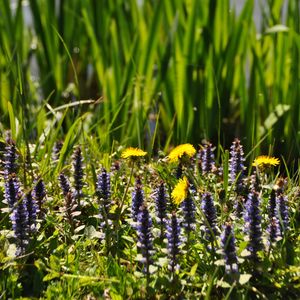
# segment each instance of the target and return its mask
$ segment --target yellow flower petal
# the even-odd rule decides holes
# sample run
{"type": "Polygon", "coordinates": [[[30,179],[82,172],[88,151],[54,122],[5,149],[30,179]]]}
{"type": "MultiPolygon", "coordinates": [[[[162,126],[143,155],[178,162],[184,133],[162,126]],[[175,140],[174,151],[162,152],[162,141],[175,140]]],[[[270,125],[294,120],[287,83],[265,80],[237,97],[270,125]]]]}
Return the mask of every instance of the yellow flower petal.
{"type": "Polygon", "coordinates": [[[127,158],[142,157],[146,155],[148,153],[138,148],[128,147],[130,148],[127,148],[122,152],[121,157],[127,159],[127,158]]]}
{"type": "Polygon", "coordinates": [[[267,168],[272,166],[276,166],[280,164],[280,162],[278,158],[263,155],[261,156],[256,157],[252,165],[257,167],[260,168],[267,168]]]}
{"type": "Polygon", "coordinates": [[[183,179],[179,179],[179,181],[174,188],[171,195],[173,200],[173,203],[177,205],[178,205],[186,199],[188,194],[189,183],[187,178],[185,176],[183,179]]]}
{"type": "Polygon", "coordinates": [[[176,162],[182,157],[185,155],[189,157],[195,156],[196,151],[192,144],[186,143],[188,144],[182,144],[176,147],[172,150],[168,156],[168,160],[171,162],[176,162]]]}

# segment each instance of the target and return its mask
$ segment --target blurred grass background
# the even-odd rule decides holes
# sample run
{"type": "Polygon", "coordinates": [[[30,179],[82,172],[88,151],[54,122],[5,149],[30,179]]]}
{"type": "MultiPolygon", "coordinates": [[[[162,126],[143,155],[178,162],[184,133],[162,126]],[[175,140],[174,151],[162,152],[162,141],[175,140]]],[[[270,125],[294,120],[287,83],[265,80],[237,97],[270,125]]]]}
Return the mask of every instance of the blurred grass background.
{"type": "Polygon", "coordinates": [[[239,14],[230,0],[177,0],[171,1],[139,0],[85,0],[73,0],[57,1],[44,0],[14,1],[0,0],[0,132],[10,128],[13,136],[18,140],[25,139],[41,145],[46,144],[50,147],[58,139],[75,139],[83,133],[86,139],[95,137],[102,149],[108,151],[116,141],[123,144],[134,145],[151,150],[188,141],[195,144],[207,139],[220,146],[228,147],[235,136],[241,138],[247,152],[281,155],[290,163],[298,159],[300,146],[300,94],[300,0],[271,0],[260,2],[260,24],[255,24],[253,16],[254,0],[244,0],[239,14]]]}

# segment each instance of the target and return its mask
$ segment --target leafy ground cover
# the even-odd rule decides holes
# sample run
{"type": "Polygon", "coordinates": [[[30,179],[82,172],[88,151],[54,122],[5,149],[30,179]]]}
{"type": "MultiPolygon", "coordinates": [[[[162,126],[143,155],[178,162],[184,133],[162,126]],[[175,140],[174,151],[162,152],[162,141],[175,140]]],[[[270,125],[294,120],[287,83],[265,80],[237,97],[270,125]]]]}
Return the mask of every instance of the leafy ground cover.
{"type": "Polygon", "coordinates": [[[69,299],[182,299],[276,299],[280,298],[295,299],[300,297],[300,281],[299,196],[298,175],[282,177],[277,169],[283,162],[276,158],[263,155],[250,162],[246,160],[240,140],[234,140],[230,149],[221,151],[220,161],[215,159],[216,149],[208,142],[196,150],[191,144],[180,145],[167,153],[160,152],[155,156],[137,148],[116,147],[110,154],[100,152],[82,143],[74,145],[65,156],[65,143],[57,142],[53,151],[43,152],[42,146],[38,151],[34,146],[18,145],[8,136],[2,144],[0,239],[0,295],[1,299],[25,297],[69,299]],[[45,159],[48,163],[47,173],[44,168],[45,159]]]}

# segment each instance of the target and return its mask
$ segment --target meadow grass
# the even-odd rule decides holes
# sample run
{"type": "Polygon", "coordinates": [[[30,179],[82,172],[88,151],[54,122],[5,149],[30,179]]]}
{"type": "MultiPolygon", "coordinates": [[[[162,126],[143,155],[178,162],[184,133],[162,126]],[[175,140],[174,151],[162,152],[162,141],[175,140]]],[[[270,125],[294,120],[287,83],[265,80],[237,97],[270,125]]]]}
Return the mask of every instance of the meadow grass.
{"type": "Polygon", "coordinates": [[[267,1],[261,8],[261,27],[257,28],[253,20],[254,0],[247,0],[238,16],[229,1],[192,1],[180,0],[173,3],[146,1],[121,1],[110,3],[103,1],[27,1],[17,1],[14,9],[4,0],[0,4],[1,19],[0,26],[0,46],[1,123],[4,130],[18,122],[18,135],[39,139],[47,127],[60,117],[57,107],[70,106],[58,135],[64,136],[76,118],[87,112],[84,128],[99,137],[106,151],[116,140],[122,144],[131,144],[151,150],[151,145],[164,145],[165,141],[177,144],[187,141],[197,143],[203,139],[208,139],[227,148],[235,136],[241,137],[248,153],[258,144],[255,155],[261,150],[268,153],[270,145],[277,155],[283,155],[291,164],[299,152],[299,35],[299,4],[297,0],[288,1],[285,17],[282,8],[285,1],[267,1]],[[23,20],[32,18],[30,26],[23,20]],[[14,112],[14,119],[11,118],[11,107],[14,112]]]}

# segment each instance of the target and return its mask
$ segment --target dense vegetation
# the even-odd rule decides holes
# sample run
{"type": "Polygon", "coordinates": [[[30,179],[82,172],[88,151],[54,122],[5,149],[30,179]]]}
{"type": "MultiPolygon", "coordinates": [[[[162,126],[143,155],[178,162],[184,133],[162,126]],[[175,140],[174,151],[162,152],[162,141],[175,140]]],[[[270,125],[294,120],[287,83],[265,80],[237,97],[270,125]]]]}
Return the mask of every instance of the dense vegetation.
{"type": "Polygon", "coordinates": [[[65,1],[29,0],[23,8],[24,1],[16,1],[13,8],[8,1],[0,0],[0,59],[1,123],[4,130],[12,126],[14,137],[31,139],[37,142],[55,128],[59,128],[58,133],[61,139],[70,129],[71,124],[80,117],[76,130],[82,127],[101,141],[100,146],[107,151],[114,141],[151,149],[153,144],[163,147],[184,142],[198,143],[204,138],[228,148],[235,137],[241,137],[247,153],[256,146],[257,155],[261,147],[266,153],[272,148],[278,156],[282,155],[290,162],[294,161],[299,152],[299,101],[300,5],[298,0],[282,1],[264,1],[260,8],[261,24],[255,24],[253,18],[254,0],[246,0],[241,12],[237,15],[229,0],[179,1],[92,1],[70,0],[65,1]]]}
{"type": "Polygon", "coordinates": [[[1,296],[5,298],[22,296],[68,299],[95,298],[118,299],[132,298],[136,299],[147,298],[167,299],[182,297],[196,299],[224,298],[248,299],[254,297],[265,299],[284,297],[295,299],[300,296],[299,265],[300,242],[299,237],[299,197],[298,178],[282,178],[274,170],[279,163],[278,159],[264,156],[256,158],[252,167],[246,167],[243,148],[238,139],[234,141],[230,150],[223,153],[221,164],[215,161],[212,144],[204,144],[197,153],[191,144],[178,145],[166,158],[161,152],[161,159],[153,159],[140,149],[130,148],[115,153],[108,159],[106,169],[90,149],[75,146],[72,157],[67,158],[61,171],[56,173],[63,145],[57,142],[48,165],[48,174],[40,174],[41,162],[30,158],[25,149],[17,150],[13,140],[8,138],[3,154],[3,194],[1,214],[1,296]]]}
{"type": "Polygon", "coordinates": [[[295,299],[300,298],[299,180],[298,159],[300,148],[299,124],[300,102],[300,1],[265,0],[260,9],[261,23],[255,24],[253,17],[255,0],[246,0],[242,10],[236,13],[233,1],[195,0],[159,1],[151,0],[86,1],[78,0],[52,1],[44,0],[12,1],[0,0],[0,299],[24,297],[70,299],[139,299],[143,298],[232,299],[295,299]]]}

